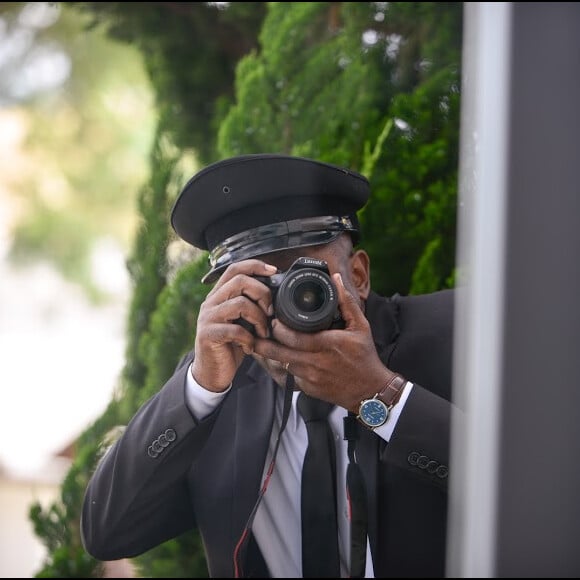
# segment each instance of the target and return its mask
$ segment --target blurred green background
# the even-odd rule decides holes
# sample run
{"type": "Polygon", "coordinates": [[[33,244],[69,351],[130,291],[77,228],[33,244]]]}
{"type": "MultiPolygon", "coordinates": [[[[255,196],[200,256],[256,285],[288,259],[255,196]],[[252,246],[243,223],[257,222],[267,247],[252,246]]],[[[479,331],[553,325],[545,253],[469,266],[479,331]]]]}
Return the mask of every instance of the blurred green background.
{"type": "Polygon", "coordinates": [[[56,3],[0,3],[2,57],[0,61],[0,105],[2,145],[1,169],[3,198],[10,207],[8,228],[12,239],[8,254],[13,264],[24,265],[36,260],[48,260],[67,278],[81,285],[95,299],[104,298],[90,272],[90,253],[97,239],[111,239],[127,252],[134,235],[137,219],[135,208],[136,192],[147,176],[147,160],[155,124],[152,89],[145,73],[140,53],[133,47],[112,42],[103,35],[87,32],[85,25],[87,18],[56,3]]]}

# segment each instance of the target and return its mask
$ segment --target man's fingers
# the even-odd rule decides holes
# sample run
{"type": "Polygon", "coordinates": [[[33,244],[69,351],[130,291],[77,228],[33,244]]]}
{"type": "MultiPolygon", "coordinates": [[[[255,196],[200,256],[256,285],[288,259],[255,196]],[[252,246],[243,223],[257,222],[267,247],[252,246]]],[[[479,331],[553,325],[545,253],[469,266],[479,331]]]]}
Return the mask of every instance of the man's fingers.
{"type": "Polygon", "coordinates": [[[244,296],[237,296],[212,307],[208,317],[212,318],[211,319],[210,325],[229,323],[238,323],[249,332],[255,331],[257,335],[265,338],[269,336],[269,327],[268,318],[263,309],[256,303],[244,296]]]}
{"type": "Polygon", "coordinates": [[[219,280],[219,284],[215,286],[206,298],[205,303],[210,306],[222,304],[239,296],[243,296],[260,306],[264,313],[268,316],[272,314],[272,297],[270,289],[261,281],[255,278],[256,274],[247,273],[257,270],[261,271],[261,276],[264,276],[263,267],[268,265],[254,259],[250,264],[246,264],[243,272],[232,273],[231,270],[240,270],[237,268],[232,267],[226,271],[227,277],[219,280]]]}
{"type": "Polygon", "coordinates": [[[360,328],[361,324],[366,320],[357,300],[345,287],[340,273],[336,273],[331,276],[337,289],[339,305],[341,315],[344,320],[346,325],[346,329],[351,329],[360,328]]]}
{"type": "Polygon", "coordinates": [[[220,277],[213,289],[218,289],[235,277],[241,274],[249,276],[271,276],[277,272],[277,268],[260,260],[254,259],[249,259],[230,265],[220,277]]]}

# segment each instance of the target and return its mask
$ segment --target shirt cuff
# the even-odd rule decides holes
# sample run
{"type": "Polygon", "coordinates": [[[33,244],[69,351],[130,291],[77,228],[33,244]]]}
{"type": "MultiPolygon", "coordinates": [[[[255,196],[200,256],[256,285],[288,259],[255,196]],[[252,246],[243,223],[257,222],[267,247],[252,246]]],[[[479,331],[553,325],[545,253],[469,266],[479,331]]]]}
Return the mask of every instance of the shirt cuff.
{"type": "Polygon", "coordinates": [[[400,415],[407,399],[412,389],[413,385],[412,383],[408,381],[405,386],[398,402],[391,408],[386,422],[381,426],[373,430],[375,433],[388,442],[392,436],[400,415]]]}
{"type": "Polygon", "coordinates": [[[186,376],[185,395],[186,405],[196,420],[200,421],[211,414],[223,400],[225,396],[231,388],[231,384],[224,392],[212,392],[198,384],[194,378],[191,371],[191,363],[187,371],[186,376]]]}

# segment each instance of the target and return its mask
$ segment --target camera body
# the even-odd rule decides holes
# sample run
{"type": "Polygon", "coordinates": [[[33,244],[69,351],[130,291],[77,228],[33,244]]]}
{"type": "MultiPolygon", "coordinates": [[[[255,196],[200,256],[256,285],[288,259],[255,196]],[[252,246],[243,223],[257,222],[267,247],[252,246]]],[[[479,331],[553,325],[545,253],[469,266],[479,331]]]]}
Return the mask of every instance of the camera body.
{"type": "Polygon", "coordinates": [[[306,257],[299,257],[288,270],[269,276],[254,276],[270,288],[274,310],[273,316],[289,327],[301,332],[311,333],[336,328],[344,328],[344,321],[341,316],[338,307],[338,297],[336,288],[330,276],[326,261],[306,257]]]}

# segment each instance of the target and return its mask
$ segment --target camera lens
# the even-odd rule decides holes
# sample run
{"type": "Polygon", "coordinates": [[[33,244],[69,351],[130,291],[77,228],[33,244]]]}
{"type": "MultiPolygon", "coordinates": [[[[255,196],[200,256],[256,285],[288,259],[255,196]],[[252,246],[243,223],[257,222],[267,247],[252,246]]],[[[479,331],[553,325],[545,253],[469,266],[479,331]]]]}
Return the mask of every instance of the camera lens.
{"type": "Polygon", "coordinates": [[[324,303],[326,296],[325,289],[318,284],[310,280],[297,284],[293,294],[293,301],[298,311],[301,311],[311,313],[321,308],[324,303]]]}
{"type": "Polygon", "coordinates": [[[290,271],[281,283],[276,295],[275,306],[275,316],[288,326],[302,332],[314,332],[330,329],[337,317],[338,308],[336,291],[329,275],[320,269],[310,268],[301,268],[294,271],[290,271]]]}

